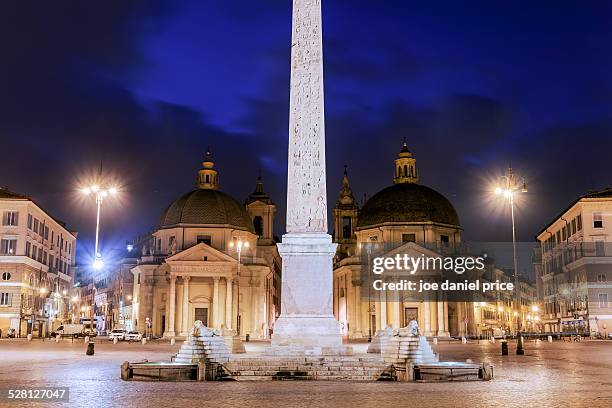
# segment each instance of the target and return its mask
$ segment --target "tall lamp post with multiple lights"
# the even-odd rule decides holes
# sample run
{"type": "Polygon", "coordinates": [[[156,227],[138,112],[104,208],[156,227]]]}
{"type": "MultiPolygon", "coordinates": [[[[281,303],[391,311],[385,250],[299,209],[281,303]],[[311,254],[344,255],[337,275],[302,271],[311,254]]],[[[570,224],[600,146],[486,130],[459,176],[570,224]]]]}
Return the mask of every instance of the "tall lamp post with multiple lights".
{"type": "MultiPolygon", "coordinates": [[[[495,190],[496,194],[501,196],[509,201],[511,210],[512,233],[513,253],[513,271],[515,287],[515,307],[518,307],[519,299],[518,293],[519,289],[518,271],[516,249],[516,236],[514,202],[515,194],[528,192],[524,177],[520,183],[510,166],[506,174],[502,176],[495,190]]],[[[517,333],[519,329],[517,320],[517,333]]]]}
{"type": "Polygon", "coordinates": [[[236,330],[238,335],[240,335],[241,326],[240,317],[240,280],[241,258],[241,253],[243,248],[249,248],[249,241],[243,241],[241,237],[236,240],[236,243],[233,239],[229,244],[230,248],[236,248],[238,257],[237,274],[238,278],[237,283],[236,321],[236,330]]]}
{"type": "MultiPolygon", "coordinates": [[[[80,190],[84,195],[89,196],[94,195],[97,207],[96,220],[95,245],[94,252],[94,261],[92,265],[95,270],[100,270],[104,265],[103,259],[99,250],[99,241],[100,219],[101,206],[104,199],[109,196],[114,196],[118,193],[118,189],[114,187],[103,188],[97,185],[93,185],[80,190]]],[[[92,311],[91,330],[93,330],[93,323],[95,311],[95,296],[94,292],[95,286],[95,276],[92,276],[92,311]]]]}

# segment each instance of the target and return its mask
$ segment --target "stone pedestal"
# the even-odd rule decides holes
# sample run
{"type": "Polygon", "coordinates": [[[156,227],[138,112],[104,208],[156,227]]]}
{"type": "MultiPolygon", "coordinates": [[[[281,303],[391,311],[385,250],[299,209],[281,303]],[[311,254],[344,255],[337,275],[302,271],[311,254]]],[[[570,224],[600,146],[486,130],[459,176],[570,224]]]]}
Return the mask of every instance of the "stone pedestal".
{"type": "Polygon", "coordinates": [[[333,315],[333,294],[332,259],[336,250],[336,244],[332,243],[331,236],[324,233],[294,233],[284,235],[282,243],[278,245],[280,254],[283,260],[281,315],[275,324],[272,339],[272,352],[279,354],[311,352],[316,353],[322,349],[336,348],[340,351],[342,347],[341,327],[333,315]]]}

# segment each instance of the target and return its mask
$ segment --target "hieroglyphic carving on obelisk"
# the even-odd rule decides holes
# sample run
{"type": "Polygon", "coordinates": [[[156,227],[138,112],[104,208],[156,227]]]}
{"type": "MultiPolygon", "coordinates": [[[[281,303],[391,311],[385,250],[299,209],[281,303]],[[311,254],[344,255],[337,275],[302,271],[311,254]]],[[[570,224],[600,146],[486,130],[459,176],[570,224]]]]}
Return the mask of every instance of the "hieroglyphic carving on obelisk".
{"type": "Polygon", "coordinates": [[[323,77],[321,0],[293,0],[293,17],[291,63],[289,148],[288,165],[287,218],[287,233],[327,233],[327,205],[326,188],[323,77]]]}

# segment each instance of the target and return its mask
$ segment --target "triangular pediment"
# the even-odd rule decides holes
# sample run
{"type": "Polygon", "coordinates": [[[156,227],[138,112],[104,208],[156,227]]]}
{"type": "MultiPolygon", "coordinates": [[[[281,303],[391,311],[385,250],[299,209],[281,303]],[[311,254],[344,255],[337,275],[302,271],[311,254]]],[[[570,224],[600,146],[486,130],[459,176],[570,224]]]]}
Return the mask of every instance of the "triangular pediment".
{"type": "Polygon", "coordinates": [[[413,242],[408,242],[381,255],[387,257],[392,257],[398,254],[402,255],[404,254],[415,257],[417,256],[424,255],[430,257],[437,257],[441,256],[441,254],[431,249],[423,247],[417,243],[413,242]]]}
{"type": "Polygon", "coordinates": [[[165,260],[168,263],[190,261],[226,262],[231,262],[233,263],[238,262],[234,258],[217,249],[214,248],[204,243],[200,243],[175,254],[165,260]]]}

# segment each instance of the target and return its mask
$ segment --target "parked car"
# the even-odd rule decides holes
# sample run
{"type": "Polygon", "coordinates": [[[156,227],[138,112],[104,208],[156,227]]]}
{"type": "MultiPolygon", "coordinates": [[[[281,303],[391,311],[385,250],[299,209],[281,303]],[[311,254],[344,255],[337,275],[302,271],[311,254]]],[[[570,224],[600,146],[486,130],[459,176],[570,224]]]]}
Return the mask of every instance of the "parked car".
{"type": "Polygon", "coordinates": [[[143,337],[141,333],[137,331],[129,331],[125,336],[125,340],[128,341],[141,341],[143,337]]]}
{"type": "Polygon", "coordinates": [[[109,341],[113,341],[116,338],[121,341],[125,340],[126,338],[127,330],[123,329],[114,329],[109,333],[108,337],[109,341]]]}

